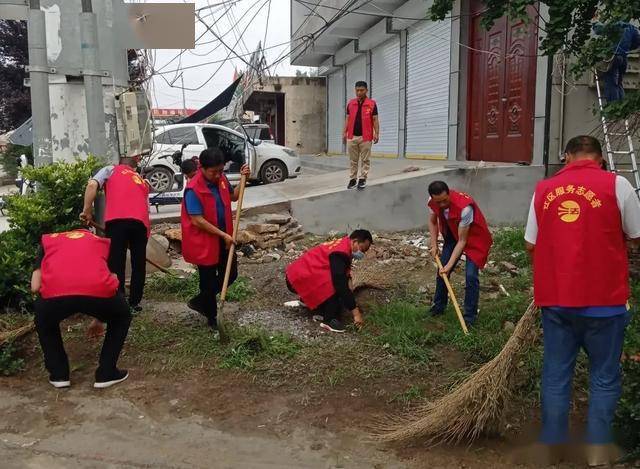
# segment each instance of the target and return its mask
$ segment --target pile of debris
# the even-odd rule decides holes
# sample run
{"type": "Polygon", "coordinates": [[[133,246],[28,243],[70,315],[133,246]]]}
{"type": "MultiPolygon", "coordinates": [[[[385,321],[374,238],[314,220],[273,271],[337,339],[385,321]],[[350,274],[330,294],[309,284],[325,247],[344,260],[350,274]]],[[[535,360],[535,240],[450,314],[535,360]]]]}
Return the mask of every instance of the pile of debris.
{"type": "Polygon", "coordinates": [[[305,237],[303,229],[297,220],[286,214],[270,214],[261,216],[260,222],[251,222],[247,224],[239,231],[237,239],[239,246],[250,245],[259,250],[280,249],[291,248],[290,244],[301,240],[305,237]]]}

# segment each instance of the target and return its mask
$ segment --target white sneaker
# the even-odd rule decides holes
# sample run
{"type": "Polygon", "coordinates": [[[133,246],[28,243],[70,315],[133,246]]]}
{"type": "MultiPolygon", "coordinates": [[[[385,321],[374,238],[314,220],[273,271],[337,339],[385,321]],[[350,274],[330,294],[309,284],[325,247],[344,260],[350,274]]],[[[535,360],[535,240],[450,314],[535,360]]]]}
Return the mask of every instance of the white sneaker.
{"type": "Polygon", "coordinates": [[[70,384],[70,380],[64,381],[55,381],[49,380],[49,383],[55,388],[65,388],[70,387],[71,383],[70,384]]]}
{"type": "Polygon", "coordinates": [[[128,378],[128,372],[125,370],[117,370],[117,373],[113,380],[105,381],[96,381],[94,384],[94,388],[102,389],[107,388],[124,381],[128,378]]]}

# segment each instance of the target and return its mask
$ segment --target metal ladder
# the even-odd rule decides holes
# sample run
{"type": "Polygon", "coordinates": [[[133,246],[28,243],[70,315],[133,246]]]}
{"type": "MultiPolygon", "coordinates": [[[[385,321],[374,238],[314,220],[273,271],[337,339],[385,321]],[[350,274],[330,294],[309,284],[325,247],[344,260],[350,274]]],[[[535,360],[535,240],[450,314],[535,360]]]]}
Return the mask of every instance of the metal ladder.
{"type": "Polygon", "coordinates": [[[595,82],[597,93],[602,127],[604,135],[605,145],[609,169],[617,174],[633,174],[633,186],[637,194],[640,198],[640,174],[638,168],[635,151],[629,127],[629,123],[627,119],[624,120],[624,128],[619,132],[609,132],[609,126],[610,124],[602,113],[603,109],[606,104],[603,96],[598,73],[594,70],[595,78],[595,82]],[[612,150],[611,137],[625,137],[627,142],[627,149],[612,150]],[[627,164],[631,164],[631,169],[618,169],[616,163],[627,164]],[[627,156],[629,161],[620,161],[616,162],[616,156],[620,157],[627,156]]]}

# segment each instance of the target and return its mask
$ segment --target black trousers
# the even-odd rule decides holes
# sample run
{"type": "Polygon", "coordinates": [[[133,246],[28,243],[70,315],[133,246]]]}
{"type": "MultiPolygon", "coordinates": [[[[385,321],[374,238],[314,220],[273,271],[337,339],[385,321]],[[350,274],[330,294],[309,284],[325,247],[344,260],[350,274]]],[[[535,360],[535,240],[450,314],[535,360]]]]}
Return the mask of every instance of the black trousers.
{"type": "Polygon", "coordinates": [[[111,241],[108,263],[110,270],[117,275],[120,282],[120,292],[125,293],[126,250],[130,249],[131,267],[131,279],[129,293],[129,304],[136,307],[142,300],[146,275],[146,258],[147,230],[144,224],[138,220],[124,219],[108,221],[105,227],[107,236],[111,241]]]}
{"type": "Polygon", "coordinates": [[[96,380],[108,379],[114,374],[119,356],[126,338],[131,320],[131,316],[128,304],[122,294],[118,293],[114,296],[109,298],[101,298],[82,296],[67,296],[48,299],[37,298],[35,305],[35,324],[44,357],[45,367],[49,371],[51,380],[60,381],[65,381],[69,379],[69,363],[63,344],[59,325],[61,321],[76,313],[81,313],[89,315],[107,324],[106,332],[99,360],[99,366],[96,372],[96,380]]]}
{"type": "MultiPolygon", "coordinates": [[[[221,243],[219,261],[217,265],[209,266],[197,266],[199,277],[199,294],[190,301],[207,317],[209,325],[215,325],[217,320],[217,305],[216,296],[222,289],[229,251],[225,248],[224,243],[221,243]]],[[[236,280],[238,275],[237,264],[237,256],[234,254],[229,282],[229,286],[236,280]]]]}

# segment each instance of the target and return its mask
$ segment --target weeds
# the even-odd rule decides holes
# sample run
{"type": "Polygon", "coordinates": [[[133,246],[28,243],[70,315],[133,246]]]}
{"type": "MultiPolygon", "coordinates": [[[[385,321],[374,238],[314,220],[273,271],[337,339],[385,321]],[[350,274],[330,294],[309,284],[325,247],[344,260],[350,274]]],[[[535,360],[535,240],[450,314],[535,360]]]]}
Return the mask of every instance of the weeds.
{"type": "Polygon", "coordinates": [[[1,347],[0,348],[0,374],[4,376],[10,376],[15,374],[24,369],[25,363],[24,359],[16,356],[17,350],[13,343],[8,343],[1,347]]]}
{"type": "Polygon", "coordinates": [[[391,403],[399,403],[406,407],[407,406],[418,400],[421,400],[425,398],[425,389],[420,386],[412,385],[404,391],[393,396],[389,401],[391,403]]]}
{"type": "Polygon", "coordinates": [[[232,331],[231,346],[222,352],[220,367],[228,369],[235,368],[249,370],[254,369],[258,361],[268,359],[276,359],[280,360],[292,358],[300,349],[300,345],[287,335],[281,334],[270,334],[260,329],[253,329],[237,328],[232,331]]]}
{"type": "MultiPolygon", "coordinates": [[[[162,300],[187,301],[199,293],[199,279],[197,273],[191,273],[184,275],[172,275],[160,273],[155,273],[147,282],[145,290],[147,297],[162,300]]],[[[226,300],[231,301],[240,302],[249,298],[253,295],[254,291],[248,278],[244,277],[238,277],[234,283],[229,287],[226,300]]]]}

